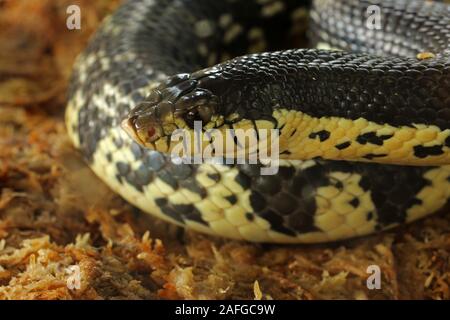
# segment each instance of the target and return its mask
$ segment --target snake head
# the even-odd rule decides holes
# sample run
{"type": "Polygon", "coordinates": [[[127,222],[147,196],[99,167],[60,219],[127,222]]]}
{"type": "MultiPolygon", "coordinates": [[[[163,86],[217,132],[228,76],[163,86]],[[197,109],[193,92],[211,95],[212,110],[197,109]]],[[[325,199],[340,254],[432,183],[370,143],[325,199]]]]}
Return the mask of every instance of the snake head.
{"type": "Polygon", "coordinates": [[[168,151],[170,142],[170,136],[176,129],[192,129],[195,121],[201,121],[203,127],[215,127],[217,119],[216,113],[218,105],[218,98],[209,90],[203,87],[200,79],[192,74],[178,74],[171,77],[152,90],[146,98],[133,109],[122,123],[122,128],[138,143],[146,148],[155,149],[159,151],[168,151]]]}

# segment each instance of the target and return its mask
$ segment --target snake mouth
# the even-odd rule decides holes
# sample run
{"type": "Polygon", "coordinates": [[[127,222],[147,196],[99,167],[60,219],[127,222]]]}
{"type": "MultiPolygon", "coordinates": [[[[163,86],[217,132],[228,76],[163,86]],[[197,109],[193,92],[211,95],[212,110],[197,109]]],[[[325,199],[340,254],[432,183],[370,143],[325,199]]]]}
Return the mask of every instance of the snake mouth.
{"type": "Polygon", "coordinates": [[[134,123],[133,118],[127,118],[122,121],[121,126],[124,131],[137,143],[142,146],[148,148],[154,148],[154,143],[162,137],[162,132],[158,125],[152,125],[148,124],[143,127],[137,127],[135,121],[134,123]]]}

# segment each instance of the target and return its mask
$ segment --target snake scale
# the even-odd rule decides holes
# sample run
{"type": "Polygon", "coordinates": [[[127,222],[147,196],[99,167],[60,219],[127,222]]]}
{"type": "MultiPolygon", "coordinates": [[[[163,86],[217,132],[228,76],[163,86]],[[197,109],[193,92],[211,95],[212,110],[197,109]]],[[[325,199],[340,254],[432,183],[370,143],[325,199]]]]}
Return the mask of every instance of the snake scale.
{"type": "Polygon", "coordinates": [[[257,242],[294,243],[328,242],[365,235],[415,220],[445,208],[450,198],[450,7],[440,2],[395,0],[318,0],[314,1],[276,0],[129,0],[105,20],[75,64],[70,86],[66,120],[69,136],[95,173],[112,189],[141,210],[181,226],[214,235],[257,242]],[[178,127],[192,129],[193,120],[203,120],[211,127],[229,128],[246,127],[279,129],[280,135],[280,161],[277,175],[262,175],[260,170],[268,164],[202,162],[198,164],[174,164],[169,153],[171,147],[166,138],[178,127]],[[368,7],[379,9],[381,27],[371,28],[366,24],[368,7]],[[303,35],[305,19],[309,21],[308,36],[312,49],[291,49],[303,35]],[[128,119],[128,133],[120,127],[123,119],[128,119]]]}

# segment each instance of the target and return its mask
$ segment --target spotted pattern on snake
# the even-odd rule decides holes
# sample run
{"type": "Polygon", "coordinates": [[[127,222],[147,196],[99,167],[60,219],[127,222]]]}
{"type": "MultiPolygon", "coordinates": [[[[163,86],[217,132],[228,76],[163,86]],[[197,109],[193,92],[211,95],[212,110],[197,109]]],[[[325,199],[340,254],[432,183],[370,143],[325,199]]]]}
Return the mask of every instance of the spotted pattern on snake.
{"type": "MultiPolygon", "coordinates": [[[[141,210],[173,223],[198,231],[219,236],[256,242],[295,243],[327,242],[365,235],[418,219],[443,209],[449,203],[450,193],[449,139],[450,117],[449,7],[441,3],[417,1],[342,1],[250,0],[207,1],[203,0],[137,0],[126,2],[111,16],[106,19],[75,64],[70,86],[66,120],[69,135],[94,172],[112,189],[141,210]],[[228,81],[226,93],[219,85],[222,95],[220,116],[235,119],[228,125],[237,126],[248,120],[254,126],[272,124],[282,132],[281,149],[302,159],[281,159],[277,175],[261,175],[262,164],[218,164],[212,159],[201,164],[174,164],[169,154],[145,148],[133,140],[119,125],[132,109],[151,100],[153,91],[181,84],[173,74],[187,73],[189,79],[198,75],[198,70],[218,64],[250,66],[241,81],[228,81]],[[234,60],[229,59],[249,53],[287,49],[300,37],[306,15],[310,17],[308,31],[311,45],[343,50],[297,49],[234,60]],[[382,13],[383,29],[369,29],[365,27],[366,9],[371,4],[378,4],[382,13]],[[271,77],[274,66],[288,70],[281,83],[279,77],[271,77]],[[275,83],[279,86],[245,86],[253,90],[241,91],[244,83],[275,83]],[[289,82],[291,74],[296,77],[297,81],[289,82]]],[[[236,80],[234,69],[229,67],[230,78],[236,80]]],[[[190,126],[182,114],[179,120],[190,126]]]]}

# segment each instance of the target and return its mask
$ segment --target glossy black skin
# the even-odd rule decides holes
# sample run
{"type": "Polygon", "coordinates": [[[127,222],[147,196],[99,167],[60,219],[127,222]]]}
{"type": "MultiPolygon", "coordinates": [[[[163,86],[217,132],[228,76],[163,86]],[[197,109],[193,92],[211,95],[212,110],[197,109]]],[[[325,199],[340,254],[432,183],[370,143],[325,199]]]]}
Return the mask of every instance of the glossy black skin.
{"type": "MultiPolygon", "coordinates": [[[[243,118],[255,120],[260,119],[276,120],[271,117],[274,108],[296,109],[314,117],[335,116],[350,119],[364,118],[374,122],[396,126],[412,126],[416,124],[436,125],[443,130],[450,128],[450,57],[449,37],[450,13],[447,6],[437,3],[430,5],[414,1],[406,5],[400,1],[380,1],[383,27],[379,30],[368,30],[364,22],[365,10],[372,3],[367,1],[352,2],[344,5],[339,1],[334,1],[316,11],[311,23],[314,31],[312,38],[316,43],[331,39],[330,44],[339,47],[342,40],[347,41],[342,49],[352,51],[334,52],[311,49],[298,49],[242,56],[191,75],[175,76],[155,91],[171,93],[161,100],[146,99],[138,108],[150,122],[159,120],[158,110],[166,109],[168,102],[176,115],[181,114],[188,123],[198,120],[207,121],[204,116],[196,115],[195,109],[200,95],[203,103],[214,105],[214,112],[221,115],[238,114],[237,121],[243,118]],[[431,52],[436,56],[431,59],[418,60],[416,56],[419,52],[431,52]],[[355,21],[360,23],[346,24],[337,21],[355,21]],[[362,29],[366,37],[360,36],[362,29]]],[[[129,117],[140,118],[133,109],[129,117]]]]}

